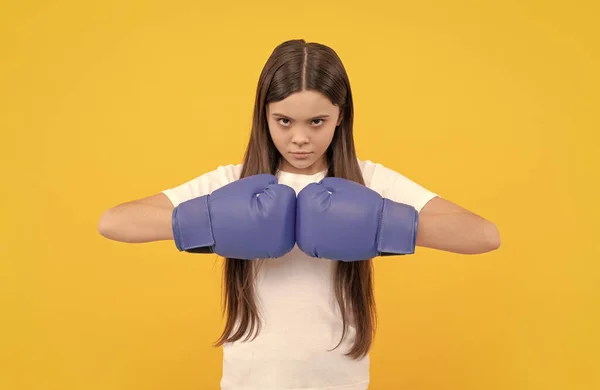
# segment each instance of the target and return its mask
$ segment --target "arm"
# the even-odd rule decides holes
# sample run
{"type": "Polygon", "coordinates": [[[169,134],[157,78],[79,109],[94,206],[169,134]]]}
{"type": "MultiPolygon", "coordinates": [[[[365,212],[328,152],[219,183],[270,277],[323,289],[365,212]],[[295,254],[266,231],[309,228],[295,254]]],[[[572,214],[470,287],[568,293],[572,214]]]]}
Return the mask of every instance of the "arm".
{"type": "Polygon", "coordinates": [[[172,224],[172,219],[173,205],[165,194],[160,193],[145,198],[121,204],[105,211],[102,215],[98,224],[98,232],[103,236],[112,240],[129,243],[141,243],[173,239],[172,224]]]}
{"type": "Polygon", "coordinates": [[[172,228],[173,211],[176,206],[188,200],[206,195],[219,188],[238,179],[242,165],[231,165],[221,166],[214,170],[203,174],[177,186],[148,197],[120,204],[104,212],[99,221],[98,230],[101,235],[112,240],[130,243],[141,243],[174,239],[172,228]]]}
{"type": "Polygon", "coordinates": [[[498,249],[501,244],[499,232],[495,224],[449,201],[436,196],[426,204],[419,214],[419,221],[416,245],[461,254],[478,254],[492,251],[498,249]]]}

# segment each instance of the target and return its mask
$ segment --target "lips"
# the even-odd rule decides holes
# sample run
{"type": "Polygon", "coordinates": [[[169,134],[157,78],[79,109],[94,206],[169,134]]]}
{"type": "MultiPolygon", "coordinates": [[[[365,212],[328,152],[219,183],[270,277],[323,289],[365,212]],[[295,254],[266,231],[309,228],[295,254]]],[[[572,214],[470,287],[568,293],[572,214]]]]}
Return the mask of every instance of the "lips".
{"type": "Polygon", "coordinates": [[[308,157],[311,153],[309,152],[291,152],[291,155],[295,158],[300,159],[304,159],[308,157]]]}

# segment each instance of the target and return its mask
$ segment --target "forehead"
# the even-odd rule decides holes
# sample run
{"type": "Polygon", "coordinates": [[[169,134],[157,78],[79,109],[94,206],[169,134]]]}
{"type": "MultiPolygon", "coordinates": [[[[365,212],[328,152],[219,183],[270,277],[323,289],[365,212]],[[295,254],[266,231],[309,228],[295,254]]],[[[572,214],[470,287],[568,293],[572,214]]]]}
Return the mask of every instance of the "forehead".
{"type": "Polygon", "coordinates": [[[332,102],[324,95],[319,92],[307,90],[295,93],[280,101],[268,104],[267,111],[268,115],[275,113],[282,114],[296,119],[309,118],[323,114],[328,114],[332,115],[338,113],[338,107],[332,104],[332,102]]]}

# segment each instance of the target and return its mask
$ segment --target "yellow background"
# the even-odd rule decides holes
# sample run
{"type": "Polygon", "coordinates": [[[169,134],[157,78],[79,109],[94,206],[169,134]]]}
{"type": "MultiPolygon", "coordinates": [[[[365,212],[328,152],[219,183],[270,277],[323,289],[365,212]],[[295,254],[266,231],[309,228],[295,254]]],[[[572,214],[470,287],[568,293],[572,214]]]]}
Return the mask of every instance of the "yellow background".
{"type": "Polygon", "coordinates": [[[221,373],[221,350],[210,347],[221,331],[220,296],[221,262],[216,257],[178,253],[171,241],[134,245],[109,241],[96,233],[97,222],[104,209],[180,184],[220,165],[240,162],[248,137],[257,78],[274,46],[293,37],[328,44],[339,53],[349,73],[355,98],[358,157],[383,163],[443,196],[499,224],[503,242],[500,251],[478,256],[463,256],[420,248],[414,257],[376,259],[376,287],[380,324],[372,356],[372,390],[486,390],[499,389],[590,390],[600,388],[600,273],[598,239],[599,55],[598,2],[501,1],[299,2],[137,1],[16,1],[2,2],[0,21],[0,149],[2,172],[2,217],[0,278],[0,388],[8,390],[154,390],[217,389],[221,373]]]}

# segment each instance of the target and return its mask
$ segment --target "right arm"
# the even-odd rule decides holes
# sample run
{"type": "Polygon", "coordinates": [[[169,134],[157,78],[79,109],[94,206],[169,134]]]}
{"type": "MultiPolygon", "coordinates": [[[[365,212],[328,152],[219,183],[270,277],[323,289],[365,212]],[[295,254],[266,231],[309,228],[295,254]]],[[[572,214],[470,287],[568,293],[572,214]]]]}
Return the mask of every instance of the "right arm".
{"type": "Polygon", "coordinates": [[[242,168],[241,164],[231,165],[220,166],[215,170],[208,172],[177,186],[144,198],[120,204],[105,211],[102,215],[98,224],[98,230],[101,235],[112,240],[129,243],[142,243],[165,240],[174,240],[172,225],[172,214],[175,207],[188,200],[206,195],[217,189],[238,179],[242,168]]]}
{"type": "Polygon", "coordinates": [[[129,243],[142,243],[165,240],[173,240],[172,221],[172,215],[174,207],[168,197],[163,193],[160,193],[141,199],[120,204],[105,211],[102,215],[98,224],[98,232],[106,238],[117,241],[129,243]]]}

